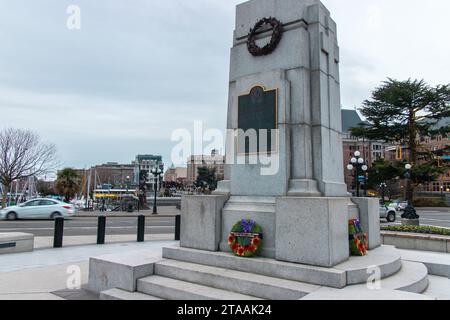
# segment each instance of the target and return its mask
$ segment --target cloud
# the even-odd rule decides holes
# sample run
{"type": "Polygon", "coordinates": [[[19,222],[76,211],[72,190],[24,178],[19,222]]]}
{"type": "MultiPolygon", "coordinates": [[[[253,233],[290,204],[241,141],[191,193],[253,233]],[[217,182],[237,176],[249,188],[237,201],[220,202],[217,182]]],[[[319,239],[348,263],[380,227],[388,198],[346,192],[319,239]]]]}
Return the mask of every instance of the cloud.
{"type": "MultiPolygon", "coordinates": [[[[61,159],[71,166],[83,166],[109,161],[130,162],[137,153],[161,153],[168,162],[172,145],[170,141],[171,130],[179,128],[192,130],[193,120],[203,120],[208,128],[225,129],[228,89],[229,55],[232,42],[235,6],[240,0],[175,0],[161,1],[135,0],[131,2],[119,0],[16,0],[0,2],[0,127],[10,126],[28,128],[39,132],[44,138],[57,144],[61,159]],[[81,31],[67,30],[67,7],[74,4],[81,8],[81,31]]],[[[362,101],[368,98],[372,89],[388,76],[402,79],[411,78],[424,78],[433,84],[448,82],[450,44],[447,40],[447,14],[450,8],[449,0],[436,0],[426,3],[410,0],[323,0],[337,22],[341,53],[342,105],[348,107],[360,106],[362,101]]]]}

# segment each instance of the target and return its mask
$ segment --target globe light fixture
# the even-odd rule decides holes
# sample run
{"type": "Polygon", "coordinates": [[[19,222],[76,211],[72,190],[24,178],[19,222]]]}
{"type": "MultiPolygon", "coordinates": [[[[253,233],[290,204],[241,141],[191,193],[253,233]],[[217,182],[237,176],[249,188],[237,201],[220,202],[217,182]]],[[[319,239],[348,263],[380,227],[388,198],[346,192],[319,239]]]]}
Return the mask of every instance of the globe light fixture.
{"type": "MultiPolygon", "coordinates": [[[[368,166],[366,165],[364,160],[361,156],[361,152],[357,151],[354,152],[354,157],[351,158],[349,163],[346,168],[350,171],[355,171],[354,175],[352,176],[355,178],[356,184],[356,194],[358,198],[360,195],[360,176],[361,170],[364,174],[364,182],[366,181],[366,176],[365,172],[368,170],[368,166]]],[[[366,188],[366,183],[364,183],[365,187],[366,188]]],[[[365,193],[366,191],[367,189],[365,189],[365,193]]]]}

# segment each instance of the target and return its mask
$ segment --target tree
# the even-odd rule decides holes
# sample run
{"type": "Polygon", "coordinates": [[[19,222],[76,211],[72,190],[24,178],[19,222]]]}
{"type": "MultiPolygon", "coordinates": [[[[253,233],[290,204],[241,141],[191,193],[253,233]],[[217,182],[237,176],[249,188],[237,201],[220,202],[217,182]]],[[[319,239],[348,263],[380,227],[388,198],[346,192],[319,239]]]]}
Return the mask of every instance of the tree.
{"type": "Polygon", "coordinates": [[[379,187],[381,183],[386,183],[399,177],[404,173],[399,164],[386,161],[383,159],[377,159],[368,170],[368,178],[367,182],[368,188],[373,188],[375,189],[379,187]]]}
{"type": "Polygon", "coordinates": [[[210,190],[215,190],[217,187],[217,183],[216,168],[210,168],[206,166],[202,167],[197,168],[198,175],[195,184],[198,187],[204,189],[208,188],[210,190]]]}
{"type": "Polygon", "coordinates": [[[38,180],[36,184],[36,190],[41,196],[46,197],[48,196],[55,195],[56,192],[55,191],[54,184],[55,183],[42,180],[38,180]]]}
{"type": "Polygon", "coordinates": [[[7,194],[13,181],[23,179],[34,176],[39,176],[47,173],[57,167],[56,156],[56,147],[52,144],[47,144],[42,142],[39,136],[31,131],[18,129],[9,128],[0,131],[0,182],[3,187],[2,207],[6,207],[7,194]]]}
{"type": "MultiPolygon", "coordinates": [[[[412,180],[415,184],[423,182],[422,178],[430,179],[443,170],[439,167],[436,155],[437,150],[429,151],[421,147],[419,136],[428,136],[436,134],[449,134],[450,126],[436,127],[437,123],[442,119],[450,116],[450,85],[440,85],[432,87],[422,80],[413,80],[399,81],[390,78],[373,91],[371,99],[364,102],[360,110],[367,121],[359,127],[352,129],[352,136],[363,137],[373,140],[382,140],[388,142],[396,142],[408,148],[408,162],[413,165],[412,180]]],[[[407,191],[407,199],[411,201],[414,189],[413,184],[408,184],[407,191]]]]}
{"type": "Polygon", "coordinates": [[[65,168],[58,172],[55,187],[60,196],[64,196],[64,202],[68,202],[75,197],[75,195],[79,192],[81,188],[81,184],[80,177],[74,169],[70,168],[65,168]]]}

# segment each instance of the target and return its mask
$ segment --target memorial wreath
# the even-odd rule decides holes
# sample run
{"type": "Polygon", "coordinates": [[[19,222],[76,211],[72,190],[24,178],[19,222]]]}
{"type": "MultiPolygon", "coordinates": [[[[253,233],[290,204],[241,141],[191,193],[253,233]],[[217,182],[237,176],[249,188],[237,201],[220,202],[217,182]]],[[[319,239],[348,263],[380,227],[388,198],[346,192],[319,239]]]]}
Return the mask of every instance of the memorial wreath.
{"type": "Polygon", "coordinates": [[[353,220],[349,220],[349,239],[350,251],[351,255],[359,256],[363,256],[367,254],[367,237],[361,228],[360,221],[356,219],[351,219],[353,220]]]}
{"type": "Polygon", "coordinates": [[[258,254],[262,246],[262,242],[263,236],[261,227],[252,220],[247,220],[243,219],[235,224],[232,229],[229,235],[228,239],[228,243],[231,250],[235,255],[242,257],[252,257],[258,254]]]}
{"type": "Polygon", "coordinates": [[[283,27],[282,23],[275,18],[270,17],[268,18],[264,18],[257,22],[254,28],[250,29],[247,42],[248,51],[254,56],[260,56],[267,55],[273,52],[276,48],[281,40],[283,32],[283,27]],[[271,25],[272,29],[272,36],[270,42],[263,47],[259,47],[256,43],[256,36],[259,30],[266,24],[271,25]]]}

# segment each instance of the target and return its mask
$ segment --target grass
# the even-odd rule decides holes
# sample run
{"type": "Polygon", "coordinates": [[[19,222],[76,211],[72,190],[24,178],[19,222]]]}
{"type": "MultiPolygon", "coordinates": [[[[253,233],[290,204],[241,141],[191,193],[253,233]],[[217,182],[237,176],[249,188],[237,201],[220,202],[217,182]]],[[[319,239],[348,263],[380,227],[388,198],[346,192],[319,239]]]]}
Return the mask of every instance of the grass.
{"type": "Polygon", "coordinates": [[[441,228],[437,227],[429,226],[406,226],[392,225],[390,226],[383,226],[382,225],[381,230],[385,231],[404,232],[427,234],[439,235],[450,236],[450,229],[441,228]]]}

